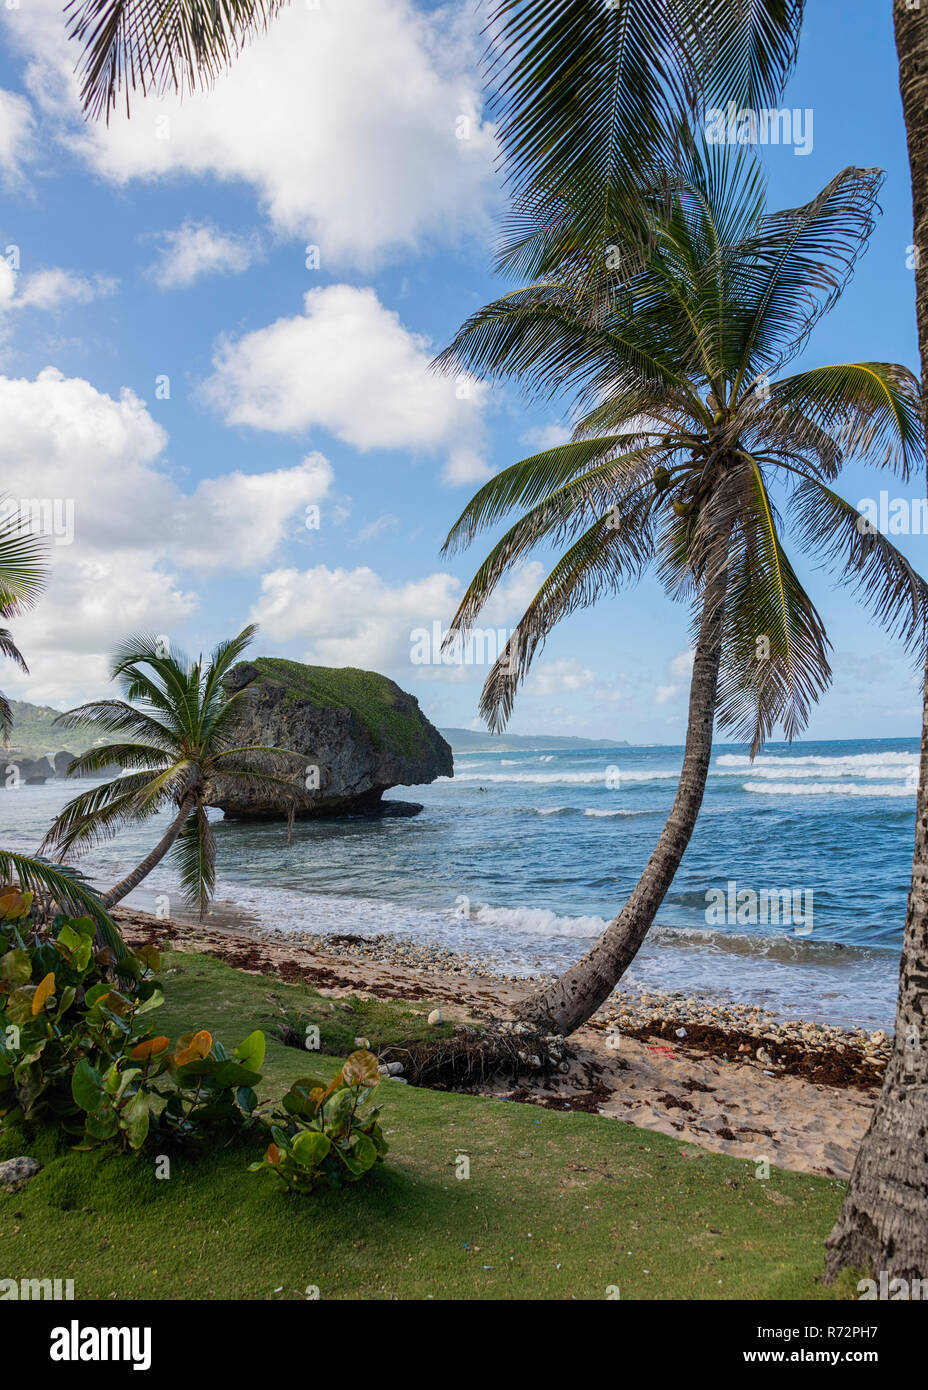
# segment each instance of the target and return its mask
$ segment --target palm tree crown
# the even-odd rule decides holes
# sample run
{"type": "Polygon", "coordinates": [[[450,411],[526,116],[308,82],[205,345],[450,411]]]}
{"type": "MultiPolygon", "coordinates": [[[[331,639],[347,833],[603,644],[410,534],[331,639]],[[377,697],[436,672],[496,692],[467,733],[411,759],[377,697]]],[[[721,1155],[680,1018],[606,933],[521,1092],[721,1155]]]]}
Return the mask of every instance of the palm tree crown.
{"type": "Polygon", "coordinates": [[[756,751],[777,723],[792,738],[830,680],[825,629],[785,550],[782,505],[797,541],[860,590],[887,627],[922,654],[928,633],[928,588],[906,559],[831,487],[848,456],[877,458],[905,479],[923,447],[918,382],[905,367],[877,362],[831,365],[780,375],[839,295],[870,232],[880,178],[878,171],[846,168],[807,205],[777,213],[766,212],[764,179],[744,152],[694,145],[670,193],[654,188],[650,255],[623,279],[621,262],[608,280],[585,273],[550,274],[476,312],[439,360],[442,367],[500,377],[517,374],[531,390],[573,393],[579,414],[572,442],[516,463],[486,483],[468,504],[445,543],[453,550],[518,507],[527,509],[491,550],[465,595],[451,628],[467,629],[502,576],[540,542],[566,544],[485,683],[481,708],[491,727],[500,728],[510,713],[517,685],[552,627],[567,614],[638,578],[653,563],[671,596],[701,603],[710,578],[717,579],[723,626],[718,708],[719,724],[756,751]]]}
{"type": "Polygon", "coordinates": [[[249,686],[228,695],[222,679],[256,634],[251,625],[233,639],[218,644],[207,661],[192,661],[154,636],[130,636],[115,654],[111,673],[126,698],[94,701],[60,716],[60,722],[121,738],[98,744],[72,762],[68,775],[99,773],[115,763],[123,769],[121,775],[80,794],[63,808],[47,834],[45,844],[64,852],[82,850],[114,835],[127,824],[148,819],[167,806],[175,809],[175,816],[162,839],[141,864],[103,896],[108,907],[129,893],[161,858],[171,851],[187,898],[204,913],[215,883],[215,841],[206,812],[212,779],[219,777],[279,785],[295,795],[293,782],[255,768],[251,756],[270,754],[283,771],[293,755],[277,749],[235,743],[235,722],[249,686]]]}

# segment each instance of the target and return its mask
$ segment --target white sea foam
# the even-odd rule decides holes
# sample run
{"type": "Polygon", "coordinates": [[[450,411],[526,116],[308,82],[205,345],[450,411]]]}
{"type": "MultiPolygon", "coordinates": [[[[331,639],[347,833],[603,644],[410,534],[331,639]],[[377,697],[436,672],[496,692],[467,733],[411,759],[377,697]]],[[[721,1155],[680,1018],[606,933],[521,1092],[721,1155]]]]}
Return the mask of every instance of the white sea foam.
{"type": "Polygon", "coordinates": [[[588,817],[601,818],[615,817],[634,816],[641,813],[625,809],[600,809],[588,808],[584,810],[584,815],[588,817]]]}
{"type": "Polygon", "coordinates": [[[743,783],[743,790],[751,793],[769,795],[825,795],[841,797],[914,797],[916,787],[897,783],[873,783],[863,784],[851,782],[815,782],[761,781],[743,783]]]}
{"type": "MultiPolygon", "coordinates": [[[[754,778],[777,780],[786,777],[797,780],[817,778],[828,775],[861,778],[868,780],[892,779],[905,780],[917,774],[917,760],[907,766],[878,763],[872,766],[847,768],[835,767],[805,766],[787,769],[783,766],[771,767],[760,764],[750,768],[750,775],[754,778]]],[[[746,768],[725,769],[722,775],[740,777],[745,775],[746,768]]]]}
{"type": "Polygon", "coordinates": [[[607,925],[605,919],[594,915],[571,917],[558,914],[549,909],[525,907],[507,908],[482,904],[471,915],[471,920],[483,926],[527,933],[537,936],[594,938],[599,936],[607,925]]]}
{"type": "Polygon", "coordinates": [[[720,754],[714,763],[717,769],[748,769],[755,773],[765,768],[778,769],[782,772],[789,772],[796,776],[803,775],[802,769],[806,768],[840,774],[868,775],[868,769],[893,769],[883,774],[889,776],[905,776],[918,765],[918,754],[913,752],[887,752],[880,753],[836,756],[810,755],[784,756],[764,754],[753,762],[747,755],[733,754],[720,754]]]}
{"type": "MultiPolygon", "coordinates": [[[[457,782],[476,781],[483,783],[523,783],[543,785],[586,785],[605,784],[607,772],[603,769],[572,772],[528,773],[489,773],[478,776],[471,776],[467,773],[457,775],[453,780],[457,782]]],[[[657,780],[678,780],[680,770],[636,770],[625,772],[620,769],[618,781],[623,785],[627,783],[642,783],[657,780]]],[[[440,778],[441,782],[452,780],[447,778],[440,778]]]]}

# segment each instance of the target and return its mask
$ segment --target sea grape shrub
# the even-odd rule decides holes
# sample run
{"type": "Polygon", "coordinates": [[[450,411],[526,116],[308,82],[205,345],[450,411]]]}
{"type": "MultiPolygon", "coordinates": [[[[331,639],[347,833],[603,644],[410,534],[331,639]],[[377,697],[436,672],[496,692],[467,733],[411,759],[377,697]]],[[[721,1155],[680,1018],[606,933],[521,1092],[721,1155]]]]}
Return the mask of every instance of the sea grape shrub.
{"type": "Polygon", "coordinates": [[[265,1051],[264,1034],[256,1030],[230,1054],[205,1030],[183,1034],[172,1048],[169,1037],[156,1035],[149,1015],[164,1003],[162,990],[151,977],[160,970],[160,955],[152,945],[143,946],[119,964],[119,978],[114,977],[112,952],[94,950],[94,923],[90,918],[58,919],[41,933],[28,922],[31,895],[13,892],[0,895],[0,1118],[17,1111],[26,1121],[51,1120],[83,1148],[116,1141],[125,1148],[139,1149],[154,1132],[160,1137],[186,1138],[208,1125],[248,1120],[258,1101],[255,1092],[265,1051]]]}
{"type": "Polygon", "coordinates": [[[118,1137],[125,1148],[140,1149],[154,1126],[161,1137],[186,1138],[208,1126],[232,1123],[250,1117],[258,1101],[253,1086],[260,1080],[265,1048],[264,1034],[257,1030],[236,1047],[233,1057],[206,1029],[180,1037],[172,1050],[167,1036],[145,1036],[119,1061],[114,1062],[104,1071],[84,1057],[77,1065],[72,1078],[72,1096],[85,1117],[81,1149],[118,1137]],[[171,1083],[166,1091],[154,1083],[163,1076],[171,1083]]]}
{"type": "Polygon", "coordinates": [[[95,950],[92,918],[56,918],[50,927],[39,928],[28,918],[33,895],[12,890],[0,893],[0,1117],[16,1109],[28,1121],[52,1119],[68,1130],[77,1113],[71,1090],[71,1075],[80,1058],[92,1052],[107,1066],[124,1053],[128,1036],[138,1039],[151,1029],[145,1015],[162,1002],[161,990],[151,977],[161,965],[156,949],[147,946],[120,963],[121,980],[112,978],[113,954],[107,949],[95,950]]]}
{"type": "Polygon", "coordinates": [[[358,1050],[347,1058],[340,1073],[328,1084],[311,1076],[298,1079],[269,1118],[271,1141],[263,1158],[249,1166],[249,1171],[271,1170],[289,1190],[308,1195],[323,1184],[335,1188],[357,1181],[383,1159],[388,1147],[379,1123],[380,1106],[366,1111],[362,1110],[380,1080],[377,1058],[369,1051],[358,1050]]]}

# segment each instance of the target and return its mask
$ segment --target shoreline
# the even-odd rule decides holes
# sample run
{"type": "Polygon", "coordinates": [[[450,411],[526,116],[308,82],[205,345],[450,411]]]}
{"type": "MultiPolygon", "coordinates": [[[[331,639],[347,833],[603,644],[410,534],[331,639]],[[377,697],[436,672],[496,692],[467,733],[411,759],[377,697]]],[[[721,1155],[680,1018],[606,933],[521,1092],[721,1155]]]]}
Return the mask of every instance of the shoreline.
{"type": "MultiPolygon", "coordinates": [[[[757,1046],[800,1047],[821,1051],[842,1049],[872,1063],[879,1081],[891,1051],[893,1034],[888,1030],[826,1024],[798,1017],[786,1019],[760,1005],[706,999],[694,993],[618,987],[592,1018],[596,1025],[632,1032],[650,1028],[658,1032],[688,1026],[689,1045],[698,1045],[699,1029],[714,1029],[754,1037],[757,1046]]],[[[323,933],[310,930],[282,930],[267,925],[231,900],[216,901],[202,925],[193,915],[182,912],[163,920],[133,906],[117,909],[116,918],[130,914],[153,923],[161,921],[196,931],[212,930],[278,947],[297,948],[344,961],[391,966],[420,973],[437,972],[452,979],[486,981],[523,994],[556,977],[547,971],[513,974],[500,969],[484,954],[456,951],[438,941],[384,933],[368,935],[358,932],[323,933]]]]}
{"type": "MultiPolygon", "coordinates": [[[[892,1048],[893,1030],[825,1023],[796,1016],[788,1018],[762,1005],[727,999],[708,998],[692,991],[648,989],[628,986],[616,989],[594,1016],[594,1022],[628,1031],[693,1025],[689,1044],[696,1044],[700,1028],[748,1034],[758,1045],[795,1046],[822,1051],[842,1049],[872,1064],[877,1074],[872,1079],[880,1082],[892,1048]]],[[[280,947],[298,948],[341,960],[392,966],[416,972],[438,971],[443,976],[492,982],[523,994],[558,977],[542,968],[516,973],[501,968],[494,957],[486,953],[456,950],[439,941],[386,932],[324,932],[271,926],[234,899],[215,899],[203,924],[184,909],[163,920],[130,902],[113,915],[132,915],[151,922],[163,921],[193,930],[214,930],[280,947]]],[[[583,953],[584,943],[578,943],[577,956],[583,953]]]]}
{"type": "MultiPolygon", "coordinates": [[[[757,1005],[707,1003],[694,996],[618,991],[568,1042],[571,1064],[569,1074],[483,1088],[481,1094],[542,1105],[550,1109],[592,1111],[697,1144],[702,1148],[839,1179],[848,1177],[878,1091],[892,1043],[892,1036],[794,1020],[779,1021],[757,1005]]],[[[151,942],[166,949],[201,951],[221,958],[235,968],[304,983],[333,998],[352,993],[439,1004],[453,1021],[489,1021],[508,1017],[537,981],[490,972],[481,960],[458,954],[436,943],[420,943],[383,934],[371,939],[349,932],[323,937],[309,931],[280,933],[219,902],[205,920],[159,917],[131,907],[114,912],[129,944],[151,942]]]]}

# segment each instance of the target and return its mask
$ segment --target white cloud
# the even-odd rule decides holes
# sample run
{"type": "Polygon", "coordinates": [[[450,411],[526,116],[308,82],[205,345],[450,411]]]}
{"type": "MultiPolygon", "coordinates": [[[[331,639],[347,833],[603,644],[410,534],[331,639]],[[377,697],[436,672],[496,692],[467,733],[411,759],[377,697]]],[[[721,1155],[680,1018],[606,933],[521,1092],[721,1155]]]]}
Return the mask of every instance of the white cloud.
{"type": "Polygon", "coordinates": [[[411,629],[437,620],[446,622],[454,609],[460,584],[451,575],[439,573],[392,587],[367,566],[350,570],[320,565],[302,572],[294,568],[278,569],[262,576],[261,596],[252,613],[265,635],[281,640],[299,639],[308,643],[306,659],[324,664],[396,669],[409,662],[411,629]]]}
{"type": "Polygon", "coordinates": [[[579,662],[572,658],[560,658],[543,662],[529,678],[526,687],[528,693],[543,696],[553,696],[588,689],[596,683],[596,676],[593,670],[582,667],[579,662]]]}
{"type": "Polygon", "coordinates": [[[29,307],[49,311],[56,311],[68,303],[83,304],[114,292],[118,286],[118,281],[112,278],[98,275],[90,279],[63,268],[52,268],[35,272],[23,278],[22,287],[12,300],[10,308],[29,307]]]}
{"type": "Polygon", "coordinates": [[[557,447],[570,442],[571,436],[571,430],[567,427],[558,423],[550,423],[546,425],[529,428],[520,437],[520,442],[535,452],[540,452],[557,447]]]}
{"type": "Polygon", "coordinates": [[[685,686],[688,681],[692,672],[694,653],[691,649],[677,654],[668,664],[668,674],[671,678],[668,684],[658,685],[655,690],[655,700],[658,705],[664,705],[673,699],[685,686]]]}
{"type": "Polygon", "coordinates": [[[480,450],[463,447],[458,445],[448,457],[443,473],[443,479],[450,486],[457,486],[472,483],[481,483],[491,476],[493,470],[489,467],[480,450]]]}
{"type": "MultiPolygon", "coordinates": [[[[265,635],[281,641],[298,640],[306,643],[305,661],[408,672],[420,677],[435,676],[451,679],[486,675],[472,667],[411,665],[412,630],[423,627],[431,633],[433,622],[446,628],[461,598],[461,581],[447,573],[437,573],[405,583],[392,585],[367,566],[350,570],[319,565],[310,569],[280,568],[262,576],[260,597],[252,612],[252,620],[259,622],[265,635]]],[[[492,627],[520,615],[527,590],[538,583],[541,566],[533,562],[515,573],[511,581],[501,586],[479,623],[492,627]]]]}
{"type": "Polygon", "coordinates": [[[282,433],[322,428],[362,452],[376,448],[447,452],[446,476],[453,481],[471,480],[484,466],[480,459],[481,410],[487,396],[486,386],[468,378],[456,381],[428,370],[432,356],[427,339],[404,328],[397,314],[382,306],[374,290],[341,284],[306,292],[303,313],[222,343],[214,356],[214,373],[202,388],[207,399],[223,413],[226,423],[282,433]]]}
{"type": "Polygon", "coordinates": [[[354,538],[354,543],[362,545],[375,540],[400,528],[402,524],[399,518],[393,514],[385,513],[361,527],[354,538]]]}
{"type": "Polygon", "coordinates": [[[172,521],[172,552],[188,566],[200,569],[227,567],[246,570],[266,561],[283,538],[290,519],[303,512],[310,505],[317,505],[326,495],[334,479],[332,467],[320,453],[312,453],[296,466],[259,474],[247,474],[237,471],[201,481],[192,495],[177,498],[172,521]]]}
{"type": "Polygon", "coordinates": [[[159,236],[162,246],[159,258],[150,269],[150,274],[162,289],[187,287],[203,276],[219,273],[239,273],[247,269],[261,253],[256,237],[246,238],[222,232],[211,223],[187,220],[177,229],[164,232],[159,236]]]}
{"type": "Polygon", "coordinates": [[[0,89],[0,172],[7,183],[16,183],[21,179],[23,166],[34,152],[32,111],[27,100],[19,95],[0,89]]]}
{"type": "Polygon", "coordinates": [[[479,625],[497,625],[517,621],[523,614],[540,587],[545,571],[544,565],[538,561],[527,561],[514,570],[498,585],[484,606],[477,620],[479,625]]]}
{"type": "Polygon", "coordinates": [[[88,303],[98,297],[114,292],[119,283],[114,279],[98,275],[91,279],[62,268],[50,268],[34,272],[27,276],[15,270],[7,259],[0,255],[0,345],[6,347],[17,311],[34,309],[44,312],[56,312],[70,305],[88,303]]]}
{"type": "Polygon", "coordinates": [[[180,175],[208,176],[251,183],[276,230],[319,244],[323,265],[348,264],[369,267],[387,255],[436,239],[464,241],[489,235],[494,135],[481,118],[479,15],[475,7],[450,5],[424,13],[409,0],[341,0],[312,9],[297,3],[281,12],[207,92],[161,100],[135,97],[130,120],[118,109],[108,126],[80,121],[74,70],[78,46],[67,42],[60,0],[32,0],[28,25],[6,16],[10,39],[27,54],[26,85],[58,133],[98,174],[115,183],[180,175]]]}
{"type": "Polygon", "coordinates": [[[28,679],[3,670],[1,687],[42,703],[101,689],[108,652],[119,635],[139,629],[169,632],[194,611],[198,597],[180,577],[182,570],[233,570],[266,563],[305,507],[324,498],[333,478],[328,462],[316,453],[291,468],[254,476],[238,472],[200,482],[192,494],[183,494],[163,467],[167,435],[135,394],[125,389],[116,401],[87,383],[47,367],[34,381],[0,377],[0,471],[8,498],[18,501],[44,500],[57,507],[59,543],[48,546],[51,569],[48,589],[35,609],[15,621],[15,636],[33,671],[28,679]],[[67,661],[67,655],[80,653],[80,662],[67,661]]]}

